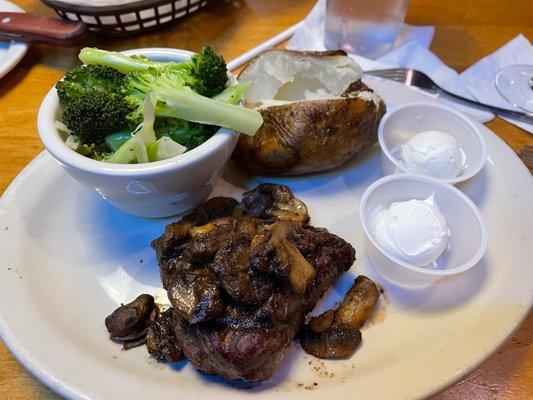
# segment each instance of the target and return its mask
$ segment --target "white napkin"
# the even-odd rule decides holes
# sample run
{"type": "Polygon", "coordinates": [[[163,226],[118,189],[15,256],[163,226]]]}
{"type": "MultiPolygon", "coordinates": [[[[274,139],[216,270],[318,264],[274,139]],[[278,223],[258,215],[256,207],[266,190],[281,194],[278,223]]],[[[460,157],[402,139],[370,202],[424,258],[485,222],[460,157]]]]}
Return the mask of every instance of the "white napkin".
{"type": "MultiPolygon", "coordinates": [[[[470,93],[480,102],[500,107],[511,109],[515,109],[510,103],[499,94],[494,82],[494,78],[498,71],[507,66],[514,65],[533,65],[533,47],[529,41],[523,35],[519,35],[493,53],[485,57],[464,71],[460,76],[462,82],[470,93]]],[[[533,124],[518,122],[508,118],[504,118],[509,122],[518,126],[532,134],[533,132],[533,124]]],[[[524,110],[517,109],[519,112],[524,110]]]]}
{"type": "MultiPolygon", "coordinates": [[[[415,69],[424,72],[434,80],[438,85],[455,94],[471,99],[475,99],[469,92],[456,71],[446,65],[434,54],[426,48],[415,42],[410,41],[376,60],[391,67],[399,67],[415,69]]],[[[489,122],[494,116],[492,113],[479,110],[448,99],[444,96],[434,95],[448,105],[471,115],[481,122],[489,122]]]]}
{"type": "MultiPolygon", "coordinates": [[[[447,90],[461,96],[496,105],[505,106],[505,100],[498,95],[503,104],[489,101],[475,89],[482,89],[488,87],[494,87],[494,78],[487,73],[480,73],[480,71],[496,71],[501,69],[494,67],[509,59],[511,65],[519,62],[525,64],[532,63],[530,58],[519,54],[525,52],[526,45],[531,46],[524,37],[520,36],[494,54],[485,58],[460,75],[454,70],[445,65],[437,56],[428,50],[434,33],[434,27],[415,27],[404,24],[401,29],[397,40],[392,51],[376,60],[369,60],[359,56],[353,56],[365,70],[400,67],[418,69],[430,76],[435,82],[447,90]]],[[[302,50],[326,50],[324,43],[325,19],[325,0],[319,0],[289,42],[286,48],[302,50]]],[[[451,106],[469,114],[482,122],[486,122],[495,117],[490,113],[477,110],[441,96],[440,100],[451,106]]],[[[528,124],[507,120],[513,123],[529,131],[528,124]]],[[[513,108],[508,102],[506,108],[513,108]]]]}

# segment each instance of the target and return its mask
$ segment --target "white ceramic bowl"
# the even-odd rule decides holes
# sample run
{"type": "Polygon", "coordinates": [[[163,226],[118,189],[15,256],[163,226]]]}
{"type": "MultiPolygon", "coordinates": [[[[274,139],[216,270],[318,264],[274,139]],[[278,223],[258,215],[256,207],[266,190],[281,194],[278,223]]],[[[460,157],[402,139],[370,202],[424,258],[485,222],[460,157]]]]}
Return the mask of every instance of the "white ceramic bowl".
{"type": "MultiPolygon", "coordinates": [[[[127,165],[106,163],[90,159],[79,154],[66,146],[62,135],[54,124],[61,112],[55,87],[46,95],[40,107],[38,115],[38,131],[45,148],[63,167],[69,174],[82,184],[95,190],[108,202],[123,211],[137,216],[154,218],[165,217],[185,213],[205,200],[210,193],[224,166],[234,150],[238,137],[235,132],[222,128],[203,144],[183,154],[166,160],[143,164],[127,165]]],[[[193,53],[184,50],[157,48],[148,48],[125,51],[126,55],[141,54],[155,60],[166,61],[182,61],[190,58],[193,53]]]]}
{"type": "Polygon", "coordinates": [[[366,249],[368,258],[376,270],[384,277],[397,285],[407,287],[422,287],[427,286],[443,278],[464,272],[476,265],[482,257],[486,249],[487,243],[487,233],[482,217],[478,209],[470,199],[455,187],[432,178],[420,175],[406,174],[395,174],[378,180],[371,185],[362,196],[360,204],[360,219],[365,233],[368,239],[366,249]],[[425,199],[433,193],[435,193],[435,200],[441,212],[446,219],[451,233],[449,246],[439,258],[436,263],[436,267],[421,268],[410,264],[397,258],[381,246],[377,241],[373,233],[373,220],[378,210],[382,208],[388,208],[393,202],[406,201],[412,199],[425,199]]]}
{"type": "Polygon", "coordinates": [[[483,168],[486,160],[486,146],[480,131],[470,119],[452,108],[439,104],[423,102],[412,102],[395,107],[388,111],[381,121],[378,130],[378,140],[382,151],[381,160],[382,174],[387,175],[398,173],[413,173],[400,163],[399,157],[402,146],[418,133],[427,130],[435,130],[445,132],[455,137],[466,158],[466,167],[456,178],[443,178],[438,180],[452,184],[456,184],[472,178],[483,168]]]}

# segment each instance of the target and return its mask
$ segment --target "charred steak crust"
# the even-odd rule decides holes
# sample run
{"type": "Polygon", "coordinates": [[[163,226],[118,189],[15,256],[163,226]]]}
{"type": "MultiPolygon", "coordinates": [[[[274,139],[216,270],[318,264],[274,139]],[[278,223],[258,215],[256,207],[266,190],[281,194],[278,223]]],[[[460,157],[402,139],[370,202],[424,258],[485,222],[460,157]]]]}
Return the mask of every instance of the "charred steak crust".
{"type": "Polygon", "coordinates": [[[312,310],[342,272],[350,268],[355,258],[355,251],[351,245],[324,229],[307,226],[309,217],[305,205],[285,186],[264,184],[245,194],[241,203],[229,198],[213,198],[180,221],[167,226],[162,236],[152,242],[159,264],[162,281],[173,307],[173,324],[178,346],[187,358],[201,371],[221,376],[229,380],[241,379],[249,381],[267,380],[281,361],[299,330],[307,313],[312,310]],[[296,264],[301,264],[299,269],[294,269],[296,264]]]}
{"type": "Polygon", "coordinates": [[[180,360],[184,357],[183,352],[174,333],[173,324],[174,326],[174,313],[171,307],[161,313],[155,322],[151,324],[146,336],[146,344],[149,354],[159,361],[164,362],[176,362],[180,360]]]}

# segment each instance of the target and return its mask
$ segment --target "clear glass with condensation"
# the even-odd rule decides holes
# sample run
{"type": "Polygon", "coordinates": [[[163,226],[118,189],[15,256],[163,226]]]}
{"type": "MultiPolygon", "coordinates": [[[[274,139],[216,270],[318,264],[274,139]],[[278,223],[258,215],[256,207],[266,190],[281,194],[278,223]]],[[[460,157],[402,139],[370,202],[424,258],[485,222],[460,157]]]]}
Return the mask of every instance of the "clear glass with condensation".
{"type": "Polygon", "coordinates": [[[391,49],[398,35],[399,29],[404,19],[410,0],[326,0],[325,46],[329,49],[343,49],[347,52],[371,58],[377,58],[391,49]]]}
{"type": "Polygon", "coordinates": [[[533,65],[511,65],[500,70],[495,77],[495,85],[500,94],[511,104],[515,107],[519,108],[523,111],[533,113],[533,65]]]}

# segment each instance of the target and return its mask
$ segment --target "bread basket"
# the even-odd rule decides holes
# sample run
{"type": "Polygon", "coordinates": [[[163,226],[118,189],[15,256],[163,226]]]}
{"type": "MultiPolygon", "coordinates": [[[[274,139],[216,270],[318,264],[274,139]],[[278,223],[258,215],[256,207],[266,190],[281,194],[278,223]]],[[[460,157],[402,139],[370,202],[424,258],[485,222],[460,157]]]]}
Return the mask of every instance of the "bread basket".
{"type": "Polygon", "coordinates": [[[71,4],[55,0],[41,0],[44,4],[52,8],[62,18],[73,21],[81,21],[85,23],[90,31],[98,34],[116,36],[123,36],[142,33],[167,25],[206,6],[208,0],[147,0],[137,1],[125,4],[109,6],[91,6],[71,4]]]}

